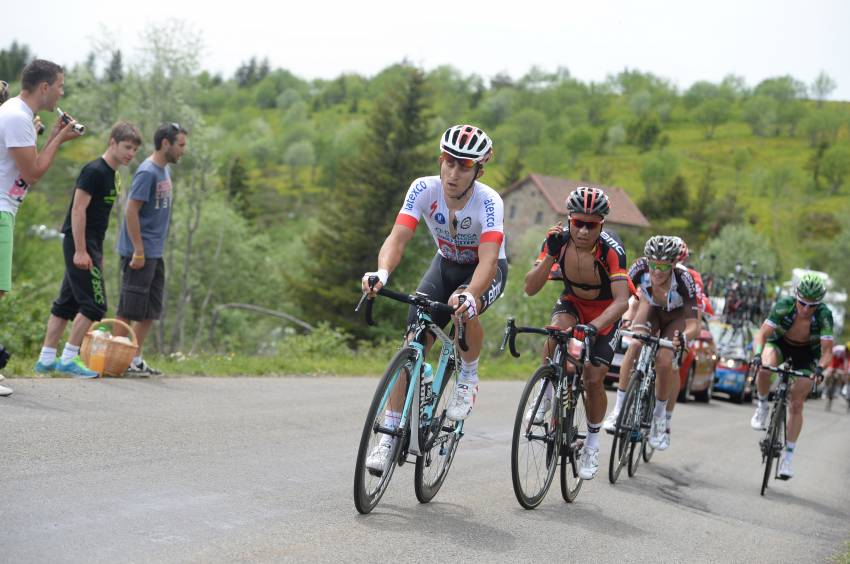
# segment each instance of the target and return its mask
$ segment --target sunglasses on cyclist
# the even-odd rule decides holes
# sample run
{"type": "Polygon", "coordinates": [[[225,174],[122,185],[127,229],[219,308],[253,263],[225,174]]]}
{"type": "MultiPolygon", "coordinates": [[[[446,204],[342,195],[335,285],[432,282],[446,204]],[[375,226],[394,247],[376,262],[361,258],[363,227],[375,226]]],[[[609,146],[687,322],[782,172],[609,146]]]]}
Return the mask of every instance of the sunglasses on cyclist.
{"type": "Polygon", "coordinates": [[[820,302],[808,302],[799,298],[798,297],[797,301],[802,307],[807,308],[813,308],[818,306],[822,303],[820,302]]]}
{"type": "Polygon", "coordinates": [[[570,217],[570,223],[573,228],[577,230],[584,228],[591,231],[604,224],[604,220],[596,221],[587,221],[574,218],[570,217]]]}
{"type": "Polygon", "coordinates": [[[660,271],[665,272],[669,271],[673,268],[673,264],[669,263],[654,261],[649,261],[649,265],[651,269],[660,271]]]}
{"type": "Polygon", "coordinates": [[[474,168],[477,163],[473,159],[458,158],[446,152],[442,152],[440,158],[444,162],[451,166],[458,165],[462,168],[466,169],[470,169],[474,168]]]}

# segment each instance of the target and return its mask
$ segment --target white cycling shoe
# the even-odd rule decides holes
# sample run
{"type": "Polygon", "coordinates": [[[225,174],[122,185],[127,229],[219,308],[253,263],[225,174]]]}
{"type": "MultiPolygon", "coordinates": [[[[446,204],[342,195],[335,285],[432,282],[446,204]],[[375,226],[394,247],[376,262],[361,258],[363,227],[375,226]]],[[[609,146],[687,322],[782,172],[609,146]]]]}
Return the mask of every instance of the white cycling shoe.
{"type": "Polygon", "coordinates": [[[458,381],[451,399],[447,408],[447,419],[454,421],[462,421],[469,417],[476,399],[478,391],[478,385],[463,381],[458,381]]]}
{"type": "Polygon", "coordinates": [[[757,430],[765,430],[767,427],[767,421],[769,413],[769,409],[767,404],[765,404],[764,407],[758,406],[750,422],[752,429],[757,430]]]}
{"type": "Polygon", "coordinates": [[[585,445],[582,449],[579,455],[578,474],[581,479],[586,480],[592,480],[597,475],[599,468],[598,458],[599,448],[592,448],[585,445]]]}
{"type": "Polygon", "coordinates": [[[619,411],[612,411],[605,419],[603,422],[602,427],[607,433],[612,434],[615,432],[616,428],[617,420],[619,417],[619,411]]]}
{"type": "Polygon", "coordinates": [[[386,468],[393,450],[396,438],[384,434],[379,443],[373,449],[366,459],[366,467],[370,474],[380,477],[386,468]]]}
{"type": "Polygon", "coordinates": [[[794,474],[791,463],[791,459],[788,457],[783,455],[780,459],[779,466],[778,476],[780,479],[787,480],[793,478],[794,474]]]}
{"type": "MultiPolygon", "coordinates": [[[[660,417],[653,417],[648,442],[651,447],[657,450],[662,450],[667,447],[662,448],[662,444],[665,440],[667,433],[667,423],[666,414],[664,414],[660,417]]],[[[666,443],[669,447],[669,438],[666,443]]]]}
{"type": "Polygon", "coordinates": [[[550,410],[552,402],[550,398],[544,397],[541,401],[532,419],[532,413],[533,406],[527,410],[525,417],[527,421],[532,420],[532,424],[539,425],[545,421],[546,413],[550,410]]]}

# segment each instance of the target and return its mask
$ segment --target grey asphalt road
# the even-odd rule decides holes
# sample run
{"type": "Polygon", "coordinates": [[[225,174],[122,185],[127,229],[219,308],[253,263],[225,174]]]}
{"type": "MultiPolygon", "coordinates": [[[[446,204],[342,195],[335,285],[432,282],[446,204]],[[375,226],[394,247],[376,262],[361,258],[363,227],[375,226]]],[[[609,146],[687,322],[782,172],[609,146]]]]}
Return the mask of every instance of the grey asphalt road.
{"type": "MultiPolygon", "coordinates": [[[[773,482],[766,497],[759,496],[761,466],[756,434],[747,427],[752,408],[719,402],[679,405],[674,419],[672,449],[657,455],[630,480],[624,472],[616,486],[609,485],[605,471],[584,486],[575,504],[564,504],[556,482],[544,503],[533,512],[521,509],[512,493],[509,458],[511,429],[522,382],[485,382],[447,482],[432,504],[420,505],[414,497],[412,465],[400,468],[381,503],[371,515],[358,516],[352,502],[354,458],[375,378],[176,378],[86,381],[59,379],[11,380],[15,395],[0,400],[0,562],[106,562],[431,561],[506,562],[529,561],[632,562],[821,562],[842,549],[850,534],[850,417],[842,412],[824,413],[822,401],[808,402],[806,423],[795,460],[796,477],[788,482],[773,482]]],[[[600,462],[606,471],[611,440],[606,435],[600,462]]]]}

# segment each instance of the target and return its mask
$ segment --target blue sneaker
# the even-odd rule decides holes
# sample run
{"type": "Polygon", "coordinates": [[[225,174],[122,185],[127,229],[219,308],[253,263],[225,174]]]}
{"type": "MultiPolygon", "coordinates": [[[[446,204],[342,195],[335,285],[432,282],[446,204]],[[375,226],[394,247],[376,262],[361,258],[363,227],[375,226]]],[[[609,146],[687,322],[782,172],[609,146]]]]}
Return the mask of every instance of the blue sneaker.
{"type": "Polygon", "coordinates": [[[69,375],[75,378],[95,378],[100,375],[96,372],[88,369],[82,361],[80,357],[77,356],[67,363],[57,362],[57,371],[64,374],[69,375]]]}
{"type": "Polygon", "coordinates": [[[58,365],[58,361],[54,360],[51,364],[47,365],[43,364],[41,361],[37,361],[34,368],[34,372],[41,374],[48,374],[57,370],[58,365]]]}

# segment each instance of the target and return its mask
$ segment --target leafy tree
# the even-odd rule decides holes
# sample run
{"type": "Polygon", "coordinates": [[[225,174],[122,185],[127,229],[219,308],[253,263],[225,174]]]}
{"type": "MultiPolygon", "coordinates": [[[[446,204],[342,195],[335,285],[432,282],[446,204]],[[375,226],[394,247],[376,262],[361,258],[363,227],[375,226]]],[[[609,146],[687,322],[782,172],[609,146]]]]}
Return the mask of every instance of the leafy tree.
{"type": "Polygon", "coordinates": [[[831,195],[836,194],[839,190],[850,172],[850,146],[840,144],[831,147],[824,152],[821,167],[821,173],[827,180],[829,184],[829,190],[831,195]]]}
{"type": "Polygon", "coordinates": [[[14,40],[8,48],[0,50],[0,78],[9,83],[18,81],[22,70],[34,57],[27,45],[21,44],[14,40]]]}
{"type": "MultiPolygon", "coordinates": [[[[290,277],[294,299],[311,320],[330,320],[335,325],[350,329],[355,334],[364,335],[363,324],[355,319],[352,306],[359,298],[359,279],[363,272],[374,267],[380,244],[389,232],[398,208],[390,203],[400,201],[400,185],[422,175],[432,167],[431,150],[423,150],[423,142],[427,140],[425,115],[426,103],[423,72],[406,66],[403,71],[407,79],[375,102],[375,110],[369,116],[367,133],[358,155],[343,168],[340,183],[346,189],[337,191],[334,198],[327,199],[320,214],[322,220],[305,239],[304,244],[311,259],[304,267],[304,273],[298,278],[290,277]]],[[[401,321],[402,308],[396,308],[393,325],[396,332],[401,321]]],[[[393,275],[396,280],[404,280],[403,271],[393,275]]]]}
{"type": "Polygon", "coordinates": [[[672,181],[676,174],[678,169],[678,161],[674,155],[667,151],[662,151],[644,157],[641,172],[641,179],[645,187],[647,200],[654,200],[658,191],[672,181]]]}
{"type": "MultiPolygon", "coordinates": [[[[766,79],[757,86],[754,92],[756,97],[765,96],[773,99],[776,103],[776,124],[787,125],[789,129],[789,135],[793,136],[797,126],[805,114],[805,108],[800,100],[806,96],[806,85],[790,76],[766,79]]],[[[776,129],[774,133],[778,135],[780,130],[776,129]]]]}
{"type": "Polygon", "coordinates": [[[288,147],[284,154],[284,163],[289,166],[291,175],[291,180],[294,186],[300,187],[301,183],[298,174],[299,170],[305,167],[312,167],[315,163],[315,151],[312,143],[308,140],[303,140],[294,143],[288,147]]]}
{"type": "Polygon", "coordinates": [[[825,71],[821,71],[812,84],[811,89],[817,102],[817,106],[821,107],[823,103],[837,87],[836,83],[825,71]]]}
{"type": "Polygon", "coordinates": [[[842,122],[843,114],[839,108],[830,106],[821,108],[809,113],[802,123],[803,130],[809,138],[810,147],[816,147],[822,143],[833,144],[837,141],[842,122]]]}
{"type": "Polygon", "coordinates": [[[657,116],[651,113],[641,118],[636,119],[629,124],[627,130],[627,139],[629,143],[637,147],[640,153],[649,151],[655,144],[661,133],[661,126],[657,116]]]}
{"type": "Polygon", "coordinates": [[[593,143],[593,137],[590,129],[586,127],[580,127],[573,130],[566,138],[566,147],[570,155],[570,166],[574,166],[579,154],[590,149],[593,143]]]}
{"type": "Polygon", "coordinates": [[[704,101],[698,108],[695,113],[696,120],[706,128],[705,135],[705,139],[712,139],[717,127],[727,122],[731,114],[731,106],[727,99],[720,98],[715,98],[704,101]]]}
{"type": "Polygon", "coordinates": [[[775,99],[764,95],[756,95],[746,101],[743,106],[742,111],[742,116],[745,122],[749,124],[754,135],[762,137],[774,134],[778,134],[779,130],[777,126],[778,122],[778,104],[775,99]]]}
{"type": "Polygon", "coordinates": [[[700,255],[713,257],[713,268],[716,273],[725,275],[734,272],[735,264],[741,261],[743,256],[756,262],[756,271],[762,274],[773,275],[777,272],[778,258],[771,248],[770,242],[762,235],[756,232],[747,224],[726,225],[716,237],[712,238],[702,250],[700,255]]]}
{"type": "Polygon", "coordinates": [[[124,78],[124,74],[121,49],[113,51],[111,59],[105,73],[106,80],[111,83],[120,83],[124,78]]]}

